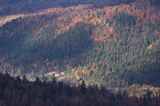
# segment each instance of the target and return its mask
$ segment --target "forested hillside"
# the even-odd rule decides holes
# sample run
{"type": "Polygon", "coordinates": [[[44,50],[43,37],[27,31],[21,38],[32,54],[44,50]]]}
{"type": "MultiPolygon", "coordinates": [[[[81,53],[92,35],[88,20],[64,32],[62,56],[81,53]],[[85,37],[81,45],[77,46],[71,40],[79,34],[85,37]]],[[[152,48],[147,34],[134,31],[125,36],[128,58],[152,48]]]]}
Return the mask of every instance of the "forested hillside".
{"type": "Polygon", "coordinates": [[[87,0],[59,0],[55,1],[47,0],[40,0],[36,1],[32,0],[25,1],[21,0],[0,0],[0,45],[0,72],[4,73],[8,73],[13,76],[21,76],[26,75],[27,79],[33,80],[37,77],[44,81],[49,81],[55,76],[58,80],[68,82],[74,85],[81,83],[84,80],[88,86],[93,84],[102,85],[108,87],[120,87],[129,86],[133,84],[142,84],[154,86],[160,86],[160,11],[160,4],[159,0],[119,0],[110,1],[110,5],[108,7],[105,1],[87,0]]]}

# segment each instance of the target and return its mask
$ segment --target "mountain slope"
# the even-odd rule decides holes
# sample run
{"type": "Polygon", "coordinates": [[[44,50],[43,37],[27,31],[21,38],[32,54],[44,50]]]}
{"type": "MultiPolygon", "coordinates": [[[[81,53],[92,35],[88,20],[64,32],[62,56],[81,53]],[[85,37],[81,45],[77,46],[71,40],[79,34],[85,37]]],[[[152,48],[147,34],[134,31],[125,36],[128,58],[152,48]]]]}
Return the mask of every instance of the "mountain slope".
{"type": "Polygon", "coordinates": [[[159,1],[155,0],[138,0],[133,2],[119,4],[106,7],[97,8],[97,6],[84,4],[86,5],[73,6],[65,8],[56,7],[50,8],[33,13],[27,13],[24,17],[18,18],[2,25],[0,28],[0,58],[1,62],[0,67],[1,72],[7,71],[12,75],[23,74],[27,75],[29,79],[39,76],[45,80],[48,80],[55,75],[48,76],[50,72],[66,71],[64,75],[58,75],[57,79],[75,83],[77,84],[83,80],[85,80],[87,84],[96,84],[108,86],[123,86],[130,85],[135,83],[152,85],[155,86],[159,86],[160,82],[160,42],[159,44],[160,36],[160,18],[159,1]]]}

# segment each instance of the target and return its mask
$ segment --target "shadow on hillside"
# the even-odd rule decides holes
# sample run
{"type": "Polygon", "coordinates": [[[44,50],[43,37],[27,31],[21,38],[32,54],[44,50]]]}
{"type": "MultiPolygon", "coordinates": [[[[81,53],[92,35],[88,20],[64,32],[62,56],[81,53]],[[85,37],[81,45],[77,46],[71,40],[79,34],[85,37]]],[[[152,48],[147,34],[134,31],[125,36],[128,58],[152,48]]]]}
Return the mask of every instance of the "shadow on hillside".
{"type": "Polygon", "coordinates": [[[81,23],[76,24],[74,27],[68,30],[61,34],[57,35],[55,34],[56,26],[56,25],[49,23],[49,26],[50,27],[42,27],[48,25],[47,23],[50,17],[46,18],[47,17],[39,17],[41,18],[36,17],[35,20],[31,18],[32,19],[25,19],[27,20],[22,19],[18,19],[11,22],[5,25],[1,28],[0,29],[0,53],[1,51],[0,57],[4,58],[7,62],[15,64],[31,64],[37,62],[35,61],[39,61],[43,63],[46,59],[49,59],[50,61],[55,60],[60,60],[62,61],[67,58],[68,59],[73,58],[79,55],[85,50],[87,50],[92,44],[91,37],[91,25],[88,25],[81,23]]]}
{"type": "Polygon", "coordinates": [[[128,71],[127,75],[126,73],[127,78],[125,80],[130,83],[129,84],[129,85],[136,84],[143,84],[147,85],[158,86],[160,87],[160,63],[158,62],[154,62],[156,63],[149,63],[142,66],[136,71],[133,70],[131,71],[132,70],[128,71]]]}
{"type": "MultiPolygon", "coordinates": [[[[35,12],[40,10],[49,8],[54,7],[62,7],[66,8],[66,7],[82,5],[87,4],[85,5],[89,4],[95,6],[93,7],[101,8],[107,6],[107,0],[50,0],[52,1],[47,0],[49,1],[45,0],[47,1],[37,0],[38,1],[32,0],[21,1],[17,1],[11,0],[13,1],[8,0],[8,3],[7,0],[6,1],[0,0],[0,4],[1,3],[5,5],[4,8],[1,9],[0,12],[1,15],[0,16],[10,15],[13,14],[17,14],[30,13],[35,12]]],[[[136,1],[134,0],[110,0],[108,1],[109,5],[117,5],[121,3],[126,3],[136,1]]]]}

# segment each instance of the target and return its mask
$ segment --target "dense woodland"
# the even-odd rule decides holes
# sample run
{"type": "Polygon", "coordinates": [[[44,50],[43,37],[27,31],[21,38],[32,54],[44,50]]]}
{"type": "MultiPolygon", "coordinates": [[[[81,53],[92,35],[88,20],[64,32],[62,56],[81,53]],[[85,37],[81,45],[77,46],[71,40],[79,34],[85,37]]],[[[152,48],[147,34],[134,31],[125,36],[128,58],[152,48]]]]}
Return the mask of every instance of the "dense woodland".
{"type": "Polygon", "coordinates": [[[62,82],[58,82],[54,79],[50,82],[42,82],[38,80],[37,78],[35,82],[28,82],[25,78],[24,76],[22,80],[21,81],[20,77],[14,78],[10,77],[8,74],[4,75],[0,74],[0,106],[159,106],[160,104],[160,96],[154,97],[156,96],[152,96],[152,94],[149,90],[144,97],[140,98],[134,96],[132,97],[128,97],[127,92],[123,91],[124,92],[120,91],[115,94],[111,93],[108,89],[107,91],[104,87],[101,87],[101,89],[96,86],[90,86],[86,87],[84,80],[79,86],[75,87],[73,87],[69,85],[62,82]]]}
{"type": "Polygon", "coordinates": [[[0,106],[160,106],[160,23],[160,0],[109,0],[107,5],[106,0],[0,0],[0,106]]]}
{"type": "Polygon", "coordinates": [[[5,71],[19,75],[22,75],[31,72],[40,72],[41,70],[47,72],[56,70],[60,71],[62,70],[67,72],[66,76],[63,76],[63,80],[68,81],[73,81],[78,83],[84,80],[88,83],[95,83],[99,85],[109,86],[113,87],[118,86],[127,86],[136,83],[156,86],[160,86],[160,38],[159,34],[160,30],[159,7],[159,1],[155,0],[142,0],[140,1],[133,2],[126,4],[121,4],[108,8],[110,11],[110,16],[106,16],[105,8],[90,7],[84,8],[83,6],[57,9],[58,13],[52,13],[44,15],[36,15],[28,17],[15,19],[7,23],[0,28],[0,70],[1,72],[5,71]]]}

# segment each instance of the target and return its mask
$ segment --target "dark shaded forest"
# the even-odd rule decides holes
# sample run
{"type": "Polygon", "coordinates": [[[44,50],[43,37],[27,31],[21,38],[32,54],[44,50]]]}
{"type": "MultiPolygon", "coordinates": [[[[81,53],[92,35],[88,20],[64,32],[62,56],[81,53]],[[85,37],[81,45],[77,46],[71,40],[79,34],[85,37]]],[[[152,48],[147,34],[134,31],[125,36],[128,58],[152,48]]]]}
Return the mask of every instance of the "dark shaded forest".
{"type": "Polygon", "coordinates": [[[96,86],[86,86],[85,82],[83,80],[81,84],[82,85],[76,86],[78,87],[72,86],[71,86],[62,82],[58,82],[54,79],[50,82],[42,82],[37,78],[35,82],[29,82],[23,77],[21,81],[20,77],[14,78],[9,76],[8,74],[4,75],[0,74],[0,106],[159,106],[160,104],[160,96],[156,97],[152,96],[151,92],[148,91],[146,95],[142,98],[134,97],[129,97],[125,91],[121,92],[120,91],[115,94],[108,90],[103,87],[99,88],[95,85],[96,86]]]}

